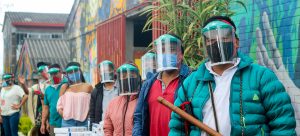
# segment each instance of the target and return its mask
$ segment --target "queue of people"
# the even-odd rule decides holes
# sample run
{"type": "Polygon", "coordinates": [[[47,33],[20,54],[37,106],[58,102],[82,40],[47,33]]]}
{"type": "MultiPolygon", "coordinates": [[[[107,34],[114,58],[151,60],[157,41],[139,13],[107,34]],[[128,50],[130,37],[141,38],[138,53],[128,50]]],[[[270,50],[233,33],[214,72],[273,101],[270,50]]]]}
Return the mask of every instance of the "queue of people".
{"type": "Polygon", "coordinates": [[[214,16],[206,21],[202,30],[206,60],[194,71],[183,62],[184,50],[181,38],[173,34],[165,34],[156,39],[152,50],[146,53],[142,58],[142,71],[132,62],[125,63],[118,68],[109,60],[105,60],[98,64],[100,82],[93,86],[86,82],[78,62],[70,62],[64,70],[57,64],[50,64],[43,62],[38,62],[37,67],[40,77],[38,84],[28,89],[23,78],[19,78],[20,86],[13,84],[13,74],[4,74],[1,94],[1,119],[6,136],[16,135],[21,106],[26,102],[28,93],[38,96],[36,108],[35,127],[39,131],[35,135],[54,135],[54,128],[83,126],[91,128],[91,123],[103,123],[104,136],[160,136],[199,135],[204,136],[208,134],[157,101],[159,96],[172,103],[216,131],[225,136],[264,135],[295,135],[296,121],[291,101],[282,84],[273,72],[265,67],[253,63],[250,57],[238,52],[239,42],[235,24],[228,16],[214,16]]]}

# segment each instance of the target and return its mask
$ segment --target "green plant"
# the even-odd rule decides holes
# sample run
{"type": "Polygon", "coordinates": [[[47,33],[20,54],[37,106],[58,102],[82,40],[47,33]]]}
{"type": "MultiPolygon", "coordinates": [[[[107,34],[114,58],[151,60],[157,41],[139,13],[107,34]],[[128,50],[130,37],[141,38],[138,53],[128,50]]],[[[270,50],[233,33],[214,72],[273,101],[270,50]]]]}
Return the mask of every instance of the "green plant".
{"type": "Polygon", "coordinates": [[[148,19],[144,27],[143,31],[154,30],[161,30],[165,33],[173,33],[181,37],[185,49],[184,54],[184,62],[191,67],[194,68],[198,67],[204,58],[203,49],[202,45],[201,30],[203,26],[204,21],[210,17],[216,15],[222,15],[231,16],[235,14],[230,8],[230,4],[236,3],[246,8],[243,2],[235,0],[157,0],[158,3],[147,6],[142,14],[147,14],[148,19]],[[160,28],[153,28],[152,25],[153,22],[158,22],[167,27],[167,30],[163,30],[160,28]]]}
{"type": "Polygon", "coordinates": [[[24,135],[28,135],[27,134],[33,126],[33,124],[30,119],[27,115],[22,115],[20,119],[19,126],[18,124],[19,131],[23,133],[24,135]]]}

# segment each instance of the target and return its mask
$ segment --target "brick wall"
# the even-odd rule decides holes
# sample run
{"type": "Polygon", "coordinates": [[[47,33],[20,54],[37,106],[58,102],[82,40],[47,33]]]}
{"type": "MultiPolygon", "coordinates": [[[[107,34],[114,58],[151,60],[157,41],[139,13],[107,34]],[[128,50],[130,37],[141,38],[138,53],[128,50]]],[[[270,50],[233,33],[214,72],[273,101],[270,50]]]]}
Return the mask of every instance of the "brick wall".
{"type": "Polygon", "coordinates": [[[300,1],[292,0],[287,1],[285,0],[243,0],[247,8],[247,12],[240,6],[232,4],[232,9],[236,11],[236,14],[232,17],[237,27],[237,32],[240,39],[240,51],[249,55],[253,58],[255,62],[268,67],[273,70],[284,85],[291,98],[295,111],[297,122],[297,134],[300,135],[300,24],[300,1]]]}

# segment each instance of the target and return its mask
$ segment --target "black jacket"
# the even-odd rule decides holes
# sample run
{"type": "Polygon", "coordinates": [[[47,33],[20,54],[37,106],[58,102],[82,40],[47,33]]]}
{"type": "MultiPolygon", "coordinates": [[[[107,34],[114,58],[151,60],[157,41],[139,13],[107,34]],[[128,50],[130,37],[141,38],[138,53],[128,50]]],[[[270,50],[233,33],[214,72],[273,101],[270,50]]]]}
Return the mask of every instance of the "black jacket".
{"type": "Polygon", "coordinates": [[[102,121],[102,116],[103,110],[102,106],[103,100],[103,85],[105,84],[101,83],[98,83],[95,87],[93,91],[92,92],[90,102],[90,108],[89,112],[90,120],[90,125],[92,125],[92,123],[100,123],[98,122],[102,121]]]}

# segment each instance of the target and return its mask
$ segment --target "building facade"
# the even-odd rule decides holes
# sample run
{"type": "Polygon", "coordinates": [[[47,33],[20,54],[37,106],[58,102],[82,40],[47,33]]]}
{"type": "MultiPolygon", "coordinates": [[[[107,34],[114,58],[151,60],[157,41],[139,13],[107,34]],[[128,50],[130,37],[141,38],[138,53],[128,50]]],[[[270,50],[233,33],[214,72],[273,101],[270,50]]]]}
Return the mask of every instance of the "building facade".
{"type": "Polygon", "coordinates": [[[61,39],[65,38],[64,33],[65,24],[67,20],[68,14],[62,14],[40,13],[16,12],[6,12],[5,15],[2,32],[3,32],[4,46],[4,56],[3,60],[4,66],[4,72],[8,72],[15,73],[18,59],[19,58],[21,49],[25,38],[44,39],[61,39]]]}
{"type": "Polygon", "coordinates": [[[66,32],[69,36],[68,37],[70,43],[71,59],[80,63],[85,77],[88,81],[94,85],[99,81],[98,79],[97,64],[103,60],[111,60],[117,67],[126,61],[132,60],[139,64],[139,59],[146,49],[147,46],[151,43],[152,37],[152,32],[142,33],[143,26],[147,18],[144,16],[139,16],[142,8],[151,3],[144,0],[100,0],[102,1],[94,0],[75,0],[75,1],[67,22],[66,32]]]}

